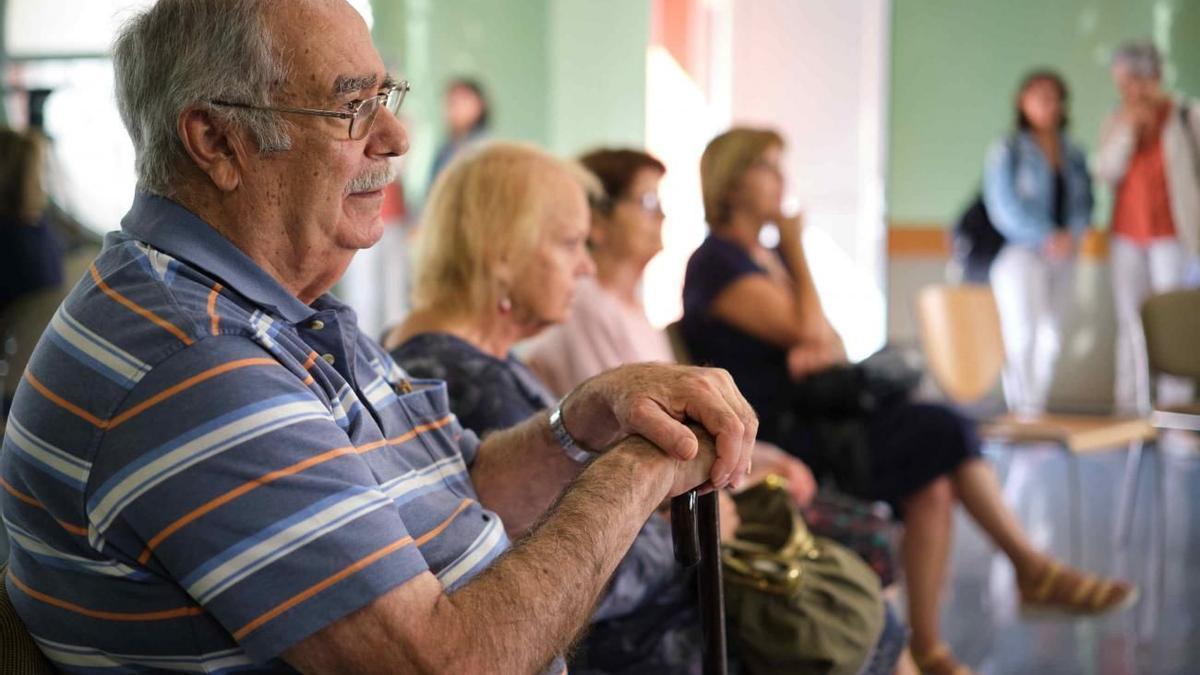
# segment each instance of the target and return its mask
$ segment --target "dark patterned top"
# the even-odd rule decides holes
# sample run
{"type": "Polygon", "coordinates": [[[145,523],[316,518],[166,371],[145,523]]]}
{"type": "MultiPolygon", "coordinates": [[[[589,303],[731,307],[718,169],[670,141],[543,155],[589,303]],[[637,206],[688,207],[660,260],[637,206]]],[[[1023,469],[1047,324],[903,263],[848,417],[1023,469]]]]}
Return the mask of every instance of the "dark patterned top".
{"type": "MultiPolygon", "coordinates": [[[[615,572],[608,590],[595,613],[591,630],[571,660],[570,673],[699,673],[701,649],[698,617],[695,611],[693,577],[675,563],[669,523],[655,515],[646,524],[615,572]]],[[[413,337],[390,353],[412,377],[444,379],[448,387],[451,408],[463,426],[483,436],[492,431],[512,427],[554,404],[555,399],[531,371],[513,355],[500,359],[455,336],[443,333],[425,333],[413,337]]]]}

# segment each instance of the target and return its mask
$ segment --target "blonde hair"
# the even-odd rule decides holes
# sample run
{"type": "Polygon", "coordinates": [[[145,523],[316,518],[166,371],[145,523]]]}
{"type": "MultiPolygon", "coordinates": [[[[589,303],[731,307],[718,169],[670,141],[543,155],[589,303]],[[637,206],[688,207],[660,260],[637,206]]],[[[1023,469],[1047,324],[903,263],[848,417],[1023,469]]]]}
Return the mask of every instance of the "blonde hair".
{"type": "Polygon", "coordinates": [[[728,201],[731,194],[736,190],[743,175],[769,147],[785,145],[782,136],[774,130],[743,127],[735,127],[713,139],[706,147],[700,162],[701,181],[706,220],[712,229],[725,225],[731,215],[728,201]]]}
{"type": "Polygon", "coordinates": [[[498,287],[496,269],[501,262],[511,263],[515,275],[520,266],[533,258],[556,188],[564,184],[588,186],[587,179],[574,164],[555,157],[531,145],[509,142],[491,142],[453,161],[434,183],[423,217],[417,249],[415,282],[413,294],[414,309],[436,309],[457,315],[477,315],[496,305],[503,290],[498,287]],[[556,175],[567,178],[568,183],[549,180],[556,175]]]}

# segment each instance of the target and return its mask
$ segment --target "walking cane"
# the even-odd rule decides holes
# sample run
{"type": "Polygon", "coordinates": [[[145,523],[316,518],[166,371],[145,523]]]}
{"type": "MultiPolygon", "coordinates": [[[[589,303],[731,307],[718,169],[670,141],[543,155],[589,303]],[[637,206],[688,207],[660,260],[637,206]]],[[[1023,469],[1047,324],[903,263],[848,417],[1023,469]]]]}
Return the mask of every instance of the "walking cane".
{"type": "Polygon", "coordinates": [[[682,566],[689,567],[699,564],[698,587],[704,645],[703,658],[703,675],[727,675],[727,653],[719,533],[719,516],[718,495],[715,490],[700,497],[695,489],[671,500],[672,531],[675,558],[682,566]]]}

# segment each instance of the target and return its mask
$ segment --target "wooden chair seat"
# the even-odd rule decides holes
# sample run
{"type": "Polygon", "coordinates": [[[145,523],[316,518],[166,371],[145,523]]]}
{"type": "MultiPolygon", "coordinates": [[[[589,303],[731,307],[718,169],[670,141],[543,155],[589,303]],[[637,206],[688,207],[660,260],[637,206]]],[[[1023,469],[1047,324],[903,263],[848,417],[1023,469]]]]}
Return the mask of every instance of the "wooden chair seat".
{"type": "Polygon", "coordinates": [[[1151,421],[1157,428],[1200,432],[1200,403],[1193,403],[1188,405],[1169,407],[1154,410],[1151,416],[1151,421]]]}
{"type": "Polygon", "coordinates": [[[1017,443],[1051,442],[1059,444],[1073,453],[1085,453],[1116,448],[1154,439],[1156,431],[1149,420],[1142,418],[1123,418],[1051,414],[1028,417],[1009,414],[989,421],[980,426],[981,437],[990,440],[1017,443]]]}

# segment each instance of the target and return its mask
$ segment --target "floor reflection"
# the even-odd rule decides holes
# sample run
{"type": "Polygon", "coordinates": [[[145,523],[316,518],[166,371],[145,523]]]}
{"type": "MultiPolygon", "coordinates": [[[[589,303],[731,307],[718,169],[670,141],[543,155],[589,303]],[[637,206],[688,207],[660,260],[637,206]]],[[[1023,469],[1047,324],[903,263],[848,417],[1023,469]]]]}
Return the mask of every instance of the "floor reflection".
{"type": "MultiPolygon", "coordinates": [[[[1149,452],[1142,467],[1128,559],[1123,561],[1112,545],[1119,489],[1127,455],[1124,451],[1077,457],[1082,486],[1081,565],[1090,570],[1133,578],[1143,587],[1140,605],[1117,616],[1099,620],[1021,621],[1017,615],[1015,584],[1010,566],[988,543],[977,528],[960,511],[953,554],[953,581],[945,601],[944,634],[960,658],[983,674],[1093,675],[1200,674],[1200,577],[1189,572],[1200,569],[1200,539],[1190,516],[1200,505],[1200,457],[1191,438],[1173,438],[1160,443],[1161,451],[1149,452]],[[1165,493],[1164,562],[1160,590],[1155,591],[1158,564],[1154,554],[1154,501],[1165,493]],[[1163,470],[1161,488],[1157,485],[1160,465],[1163,470]]],[[[1024,446],[1017,448],[989,448],[988,454],[999,469],[1007,497],[1036,544],[1066,559],[1071,553],[1067,454],[1053,447],[1024,446]]]]}

